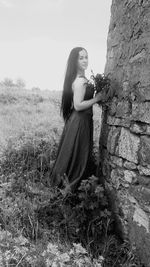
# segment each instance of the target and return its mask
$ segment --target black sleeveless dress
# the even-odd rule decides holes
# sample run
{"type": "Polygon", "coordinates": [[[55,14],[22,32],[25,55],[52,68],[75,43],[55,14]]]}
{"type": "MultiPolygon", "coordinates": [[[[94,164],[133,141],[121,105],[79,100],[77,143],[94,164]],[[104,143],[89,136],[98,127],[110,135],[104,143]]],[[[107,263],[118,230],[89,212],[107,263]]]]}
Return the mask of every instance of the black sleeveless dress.
{"type": "MultiPolygon", "coordinates": [[[[60,185],[65,174],[68,178],[69,184],[72,190],[76,189],[79,185],[82,179],[85,179],[91,175],[91,164],[94,164],[92,155],[93,147],[93,108],[92,107],[81,111],[76,111],[73,107],[71,114],[64,127],[60,140],[57,153],[56,159],[52,169],[50,177],[52,185],[60,185]]],[[[93,90],[87,87],[86,88],[84,100],[88,100],[93,98],[93,90]]]]}

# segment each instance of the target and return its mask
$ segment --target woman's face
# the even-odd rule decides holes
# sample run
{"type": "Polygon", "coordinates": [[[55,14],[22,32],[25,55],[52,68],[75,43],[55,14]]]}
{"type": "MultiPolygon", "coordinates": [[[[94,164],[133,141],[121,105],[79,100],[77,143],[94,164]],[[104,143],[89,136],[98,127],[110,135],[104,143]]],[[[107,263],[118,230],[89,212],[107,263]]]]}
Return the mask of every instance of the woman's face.
{"type": "Polygon", "coordinates": [[[88,55],[86,51],[85,50],[81,50],[79,53],[77,64],[78,69],[81,70],[86,70],[88,66],[88,55]]]}

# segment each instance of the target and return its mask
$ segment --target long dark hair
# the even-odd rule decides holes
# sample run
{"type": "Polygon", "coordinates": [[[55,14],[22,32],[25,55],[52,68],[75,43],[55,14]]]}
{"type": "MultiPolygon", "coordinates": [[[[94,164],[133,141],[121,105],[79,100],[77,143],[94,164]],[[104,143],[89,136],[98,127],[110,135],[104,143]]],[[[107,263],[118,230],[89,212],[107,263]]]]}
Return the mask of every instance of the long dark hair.
{"type": "Polygon", "coordinates": [[[81,50],[85,50],[86,52],[86,49],[82,47],[76,47],[72,49],[68,58],[67,64],[66,71],[63,88],[61,104],[60,110],[60,114],[62,114],[65,122],[66,121],[67,121],[71,112],[71,108],[73,99],[72,84],[76,77],[77,73],[77,64],[79,53],[81,50]]]}

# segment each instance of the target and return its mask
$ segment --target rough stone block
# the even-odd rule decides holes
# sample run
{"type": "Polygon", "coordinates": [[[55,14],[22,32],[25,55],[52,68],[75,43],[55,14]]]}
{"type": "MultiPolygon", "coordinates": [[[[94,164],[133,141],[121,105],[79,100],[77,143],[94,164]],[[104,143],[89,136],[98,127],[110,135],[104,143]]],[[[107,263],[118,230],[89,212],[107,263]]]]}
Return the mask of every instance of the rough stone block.
{"type": "Polygon", "coordinates": [[[116,113],[116,117],[126,118],[127,116],[129,119],[130,112],[131,114],[130,109],[130,105],[129,101],[124,100],[122,101],[117,104],[116,113]]]}
{"type": "Polygon", "coordinates": [[[140,175],[142,175],[149,176],[150,179],[150,170],[150,169],[142,166],[138,166],[138,168],[140,175]]]}
{"type": "Polygon", "coordinates": [[[137,169],[137,165],[134,163],[129,161],[125,161],[124,164],[124,166],[126,169],[133,170],[137,169]]]}
{"type": "Polygon", "coordinates": [[[136,212],[135,216],[134,217],[134,222],[130,223],[129,226],[129,237],[131,244],[133,244],[134,247],[136,243],[136,249],[137,253],[139,256],[140,257],[142,266],[150,267],[150,235],[147,231],[148,223],[148,217],[144,218],[140,212],[136,212]]]}
{"type": "Polygon", "coordinates": [[[146,165],[150,164],[150,137],[142,136],[141,139],[141,143],[139,151],[139,160],[141,165],[144,166],[148,166],[146,165]]]}
{"type": "Polygon", "coordinates": [[[148,124],[146,130],[145,134],[150,135],[150,126],[148,124]]]}
{"type": "Polygon", "coordinates": [[[145,204],[146,204],[150,205],[150,188],[147,188],[143,187],[142,189],[142,193],[144,196],[145,204]]]}
{"type": "Polygon", "coordinates": [[[130,132],[130,131],[122,127],[121,132],[118,142],[118,149],[116,151],[116,155],[134,163],[138,163],[138,153],[140,142],[140,138],[137,136],[131,133],[130,132]]]}
{"type": "Polygon", "coordinates": [[[141,185],[146,186],[148,188],[150,188],[150,177],[142,175],[137,175],[137,183],[141,185]]]}
{"type": "Polygon", "coordinates": [[[150,188],[146,188],[145,186],[141,185],[137,185],[135,186],[131,185],[129,190],[131,195],[135,197],[138,201],[138,204],[139,202],[141,206],[144,205],[150,205],[150,188]]]}
{"type": "Polygon", "coordinates": [[[128,95],[129,95],[131,91],[131,87],[129,81],[124,81],[122,85],[122,87],[123,95],[122,93],[123,97],[128,97],[128,95]]]}
{"type": "Polygon", "coordinates": [[[150,102],[147,102],[143,103],[133,103],[132,106],[132,119],[135,120],[147,123],[150,123],[150,102]]]}
{"type": "Polygon", "coordinates": [[[124,172],[124,179],[127,183],[131,184],[133,181],[135,177],[136,179],[136,173],[132,171],[126,170],[124,172]]]}
{"type": "Polygon", "coordinates": [[[133,221],[136,222],[137,225],[142,226],[144,227],[147,233],[148,233],[150,232],[149,225],[150,227],[149,223],[149,219],[146,213],[138,206],[136,206],[135,211],[133,217],[133,221]]]}
{"type": "Polygon", "coordinates": [[[123,170],[115,168],[111,172],[111,179],[113,186],[117,189],[119,189],[120,185],[121,187],[122,188],[127,188],[133,183],[136,178],[136,173],[132,171],[127,170],[123,170]]]}
{"type": "Polygon", "coordinates": [[[130,118],[123,118],[123,119],[112,117],[114,116],[108,116],[107,121],[107,123],[110,125],[119,126],[128,127],[126,128],[130,127],[130,118]]]}
{"type": "Polygon", "coordinates": [[[143,101],[148,100],[149,102],[150,98],[150,85],[144,86],[142,86],[140,85],[136,92],[136,94],[137,94],[140,101],[140,102],[143,101]]]}
{"type": "Polygon", "coordinates": [[[120,183],[120,175],[119,177],[118,173],[116,169],[113,169],[111,172],[111,181],[114,187],[114,188],[119,189],[120,183]]]}
{"type": "Polygon", "coordinates": [[[150,215],[150,205],[144,205],[143,209],[147,214],[148,212],[149,217],[150,215]]]}
{"type": "Polygon", "coordinates": [[[142,125],[138,123],[133,123],[130,128],[130,131],[134,133],[140,134],[145,132],[146,130],[146,125],[143,125],[142,123],[142,125]]]}
{"type": "Polygon", "coordinates": [[[115,150],[118,143],[118,140],[120,132],[120,128],[118,127],[112,127],[108,135],[107,144],[107,149],[110,154],[115,154],[115,150]]]}
{"type": "Polygon", "coordinates": [[[122,158],[120,158],[116,156],[110,156],[110,159],[113,164],[118,166],[121,167],[123,166],[123,162],[122,158]]]}
{"type": "Polygon", "coordinates": [[[112,117],[116,112],[117,104],[117,99],[115,96],[112,100],[111,105],[110,103],[109,113],[112,117]]]}
{"type": "Polygon", "coordinates": [[[101,165],[102,169],[102,172],[105,177],[105,179],[109,180],[110,178],[110,174],[111,168],[109,162],[109,154],[107,150],[105,149],[104,148],[101,154],[101,158],[102,166],[101,165]]]}
{"type": "Polygon", "coordinates": [[[130,240],[134,247],[136,243],[136,248],[139,255],[142,260],[142,263],[147,265],[143,265],[149,267],[150,259],[150,250],[149,252],[150,244],[150,234],[149,236],[150,230],[150,221],[149,217],[145,211],[140,206],[135,198],[129,195],[128,198],[129,202],[126,208],[126,209],[128,213],[127,215],[128,219],[128,232],[130,240]]]}
{"type": "Polygon", "coordinates": [[[107,123],[103,122],[103,126],[101,130],[100,138],[99,143],[100,149],[103,145],[103,147],[107,147],[107,141],[109,133],[111,128],[107,123]]]}
{"type": "Polygon", "coordinates": [[[143,61],[141,60],[145,59],[146,53],[145,49],[143,48],[141,51],[131,57],[129,61],[131,63],[133,63],[138,60],[139,61],[143,61]]]}

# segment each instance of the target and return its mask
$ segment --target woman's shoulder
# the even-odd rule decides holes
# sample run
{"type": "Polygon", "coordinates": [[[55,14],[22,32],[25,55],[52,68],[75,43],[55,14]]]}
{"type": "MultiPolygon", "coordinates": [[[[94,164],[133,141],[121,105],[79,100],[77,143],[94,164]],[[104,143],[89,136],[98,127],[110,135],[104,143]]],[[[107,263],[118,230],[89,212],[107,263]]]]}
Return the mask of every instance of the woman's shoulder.
{"type": "Polygon", "coordinates": [[[81,75],[79,76],[77,76],[73,82],[73,85],[79,84],[83,84],[87,82],[88,80],[85,76],[81,75]]]}
{"type": "Polygon", "coordinates": [[[87,76],[81,75],[76,77],[79,79],[82,79],[83,81],[87,81],[89,80],[85,77],[87,76]]]}
{"type": "Polygon", "coordinates": [[[72,84],[72,86],[73,92],[75,88],[78,88],[83,86],[86,85],[87,81],[87,78],[84,76],[80,76],[76,77],[72,84]]]}

